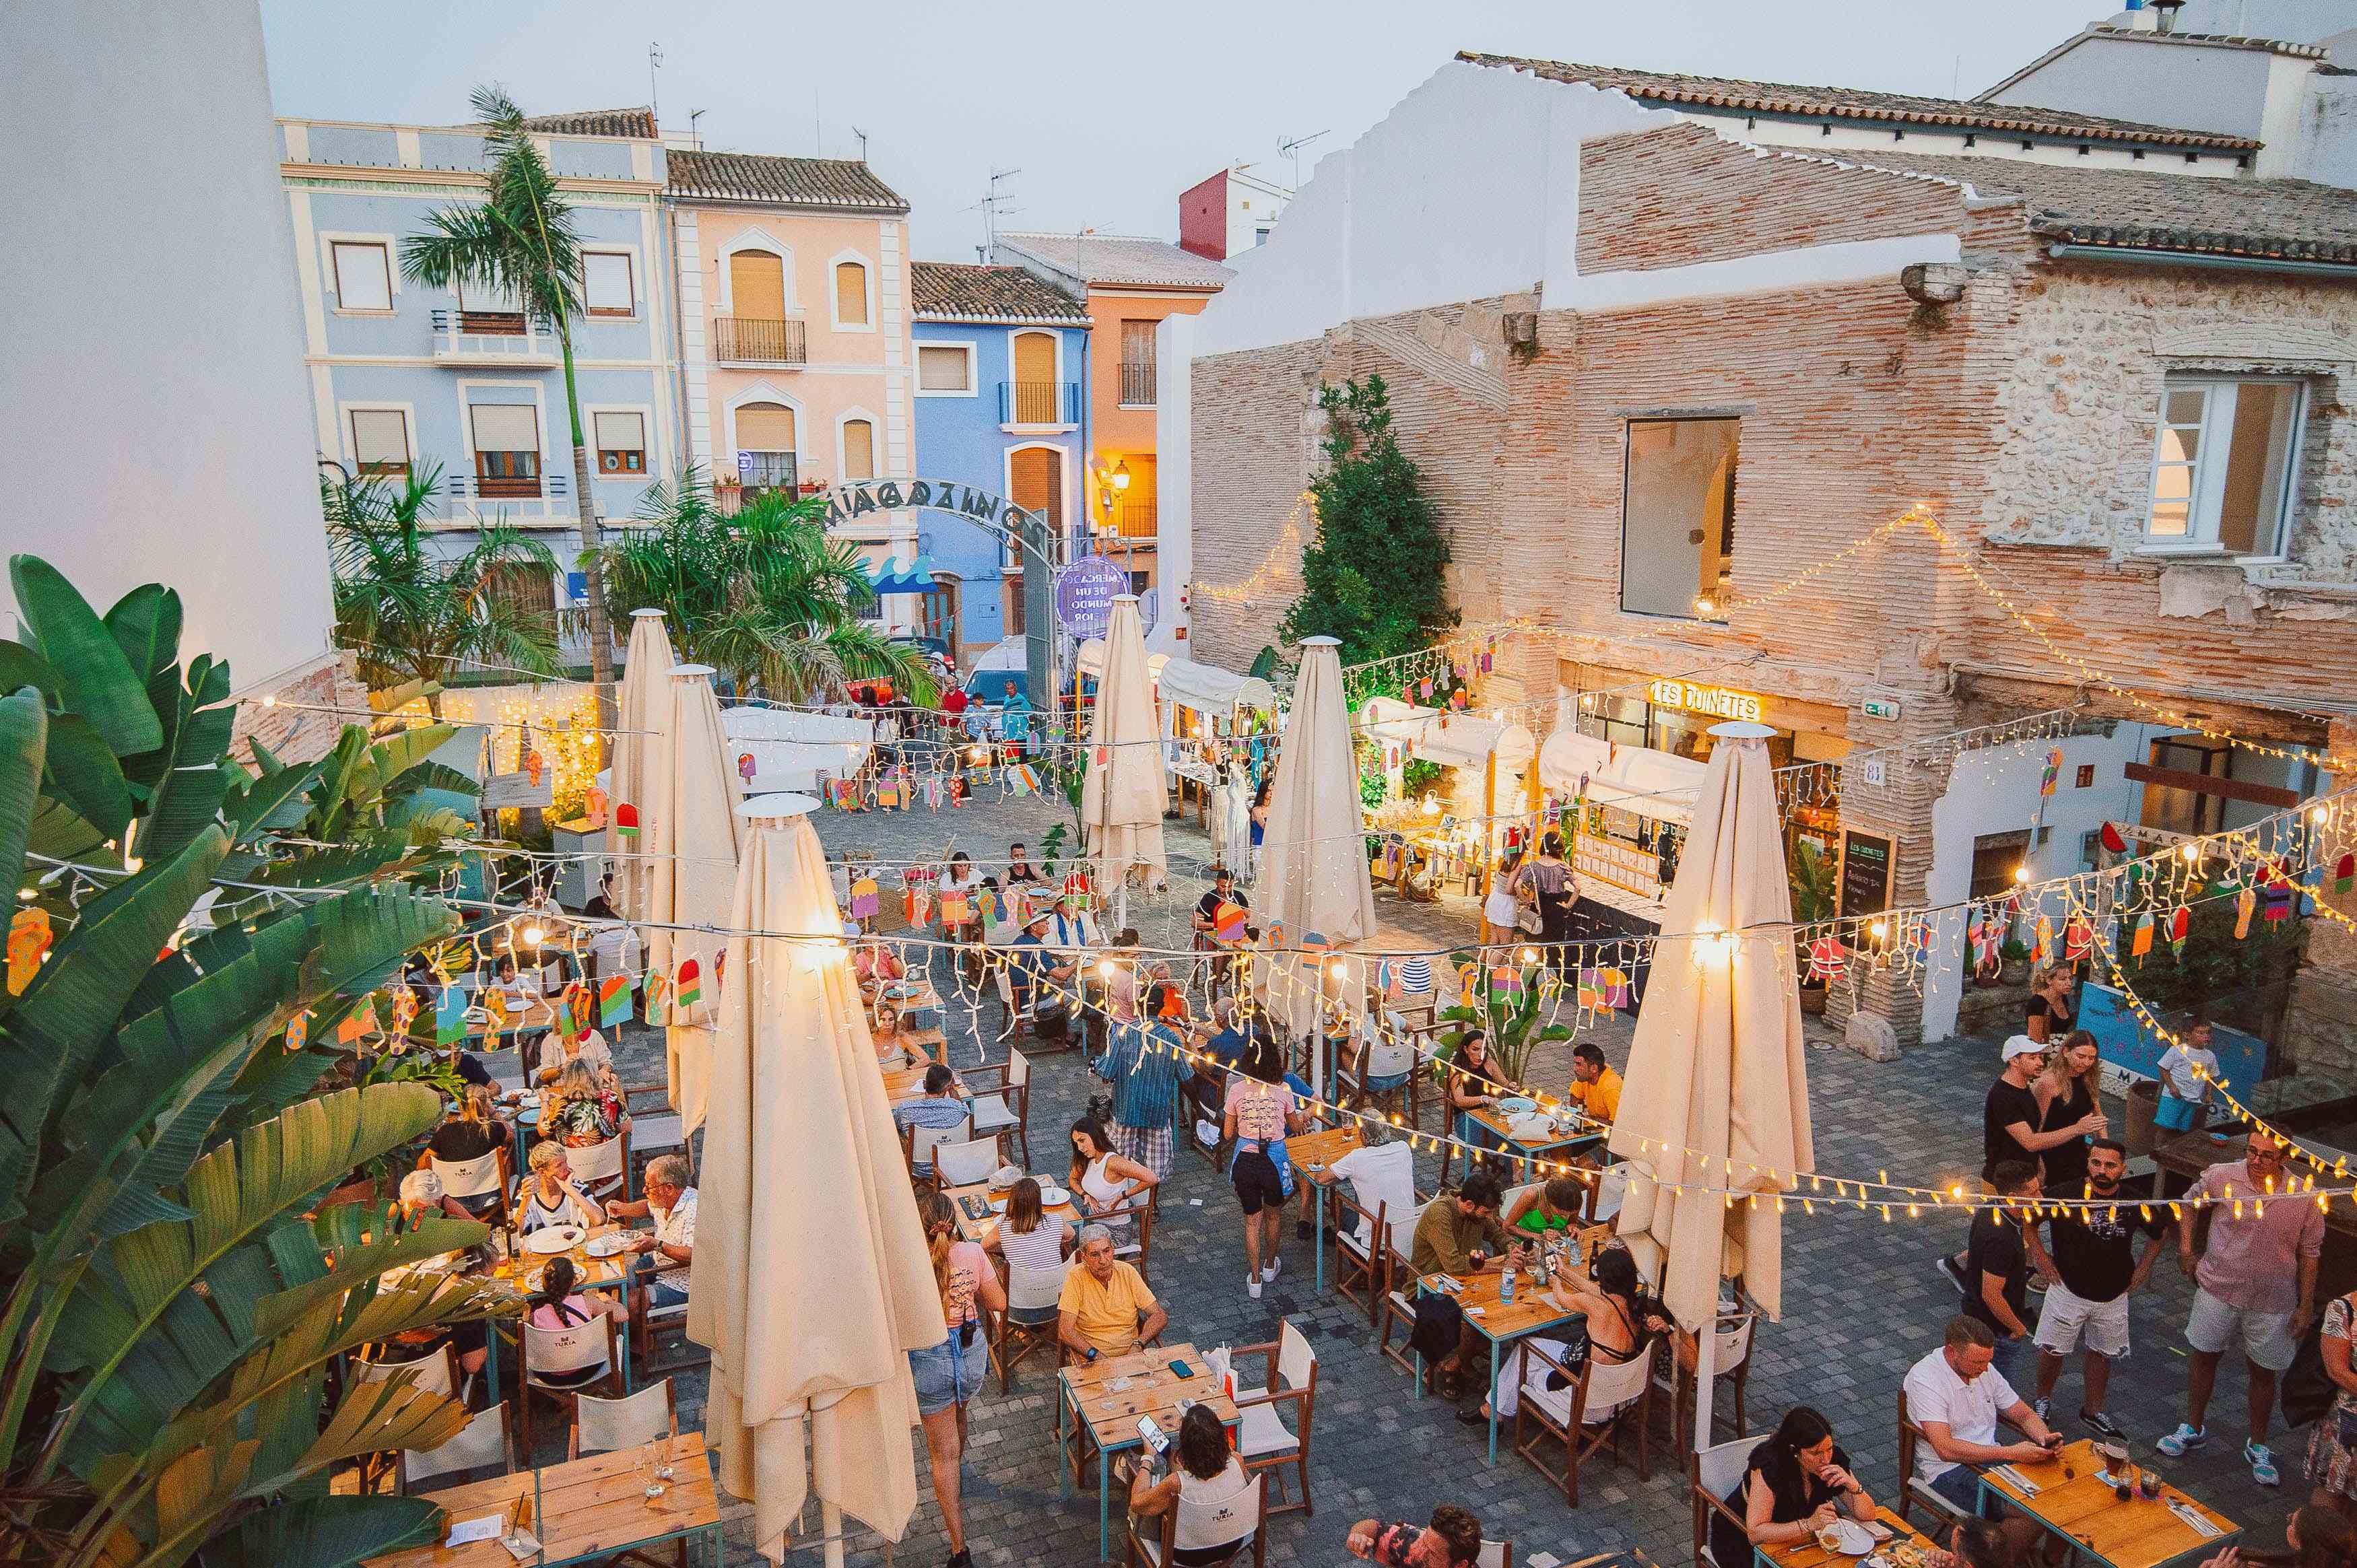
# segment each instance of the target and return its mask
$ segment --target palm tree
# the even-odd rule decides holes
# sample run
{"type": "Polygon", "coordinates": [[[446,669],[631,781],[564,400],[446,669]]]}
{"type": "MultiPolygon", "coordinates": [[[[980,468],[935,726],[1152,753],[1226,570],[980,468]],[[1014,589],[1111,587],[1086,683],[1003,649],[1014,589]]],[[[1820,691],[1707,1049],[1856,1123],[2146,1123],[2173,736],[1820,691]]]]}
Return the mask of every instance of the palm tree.
{"type": "Polygon", "coordinates": [[[838,687],[846,679],[887,677],[918,702],[931,703],[934,692],[920,652],[895,642],[856,613],[875,600],[869,577],[855,545],[827,537],[823,523],[824,499],[763,492],[731,518],[718,514],[701,473],[692,465],[675,479],[651,486],[637,512],[642,524],[605,547],[602,560],[608,615],[618,619],[642,607],[664,610],[676,648],[690,660],[707,663],[734,678],[739,689],[787,701],[805,701],[838,687]]]}
{"type": "Polygon", "coordinates": [[[475,544],[461,556],[448,557],[427,546],[423,525],[432,516],[441,472],[429,463],[396,489],[384,478],[321,474],[321,499],[331,553],[337,639],[356,651],[361,678],[380,691],[413,682],[427,683],[426,700],[435,717],[440,717],[439,687],[466,660],[501,665],[551,676],[558,668],[557,633],[553,616],[527,608],[507,590],[502,575],[518,568],[554,574],[557,563],[545,545],[496,521],[479,528],[475,544]]]}
{"type": "Polygon", "coordinates": [[[531,136],[520,108],[496,85],[477,89],[471,101],[486,143],[488,190],[484,202],[438,209],[426,218],[430,232],[404,237],[401,248],[404,276],[422,285],[507,294],[527,310],[553,321],[561,349],[579,516],[580,564],[585,575],[591,662],[602,727],[609,736],[616,723],[612,651],[597,555],[603,534],[596,514],[593,473],[580,411],[572,334],[574,322],[585,310],[580,243],[572,208],[531,136]]]}

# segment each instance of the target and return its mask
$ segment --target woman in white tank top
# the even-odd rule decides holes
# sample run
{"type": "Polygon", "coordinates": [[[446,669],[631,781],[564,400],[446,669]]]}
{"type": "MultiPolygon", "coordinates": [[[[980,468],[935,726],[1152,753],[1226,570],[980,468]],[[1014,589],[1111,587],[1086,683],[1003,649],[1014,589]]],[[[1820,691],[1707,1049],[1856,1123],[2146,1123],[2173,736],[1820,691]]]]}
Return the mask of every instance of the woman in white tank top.
{"type": "Polygon", "coordinates": [[[1125,1207],[1139,1194],[1152,1189],[1159,1181],[1149,1168],[1113,1152],[1110,1135],[1096,1119],[1084,1117],[1071,1125],[1071,1134],[1073,1155],[1069,1180],[1083,1217],[1117,1228],[1129,1225],[1132,1216],[1124,1213],[1107,1218],[1107,1211],[1125,1207]]]}

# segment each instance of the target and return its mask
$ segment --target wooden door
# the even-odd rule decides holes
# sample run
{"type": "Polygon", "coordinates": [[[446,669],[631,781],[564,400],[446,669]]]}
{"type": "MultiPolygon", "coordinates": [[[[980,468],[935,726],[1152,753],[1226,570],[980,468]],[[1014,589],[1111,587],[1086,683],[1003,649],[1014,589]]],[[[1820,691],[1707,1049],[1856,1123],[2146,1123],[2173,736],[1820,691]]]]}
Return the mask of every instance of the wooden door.
{"type": "Polygon", "coordinates": [[[758,251],[741,251],[732,253],[728,261],[732,300],[732,314],[741,318],[781,321],[786,316],[782,259],[775,254],[758,251]]]}

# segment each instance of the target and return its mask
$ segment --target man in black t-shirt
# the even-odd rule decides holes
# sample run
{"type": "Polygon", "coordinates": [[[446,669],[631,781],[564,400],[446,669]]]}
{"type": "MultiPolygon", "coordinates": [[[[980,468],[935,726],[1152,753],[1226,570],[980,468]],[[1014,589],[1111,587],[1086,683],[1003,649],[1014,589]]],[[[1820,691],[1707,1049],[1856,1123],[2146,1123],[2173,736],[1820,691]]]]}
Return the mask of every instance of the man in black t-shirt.
{"type": "Polygon", "coordinates": [[[2035,1407],[2042,1420],[2066,1359],[2084,1329],[2087,1353],[2083,1370],[2084,1399],[2080,1422],[2105,1438],[2126,1435],[2104,1410],[2112,1363],[2129,1350],[2129,1296],[2148,1279],[2168,1226],[2165,1220],[2150,1217],[2142,1198],[2121,1189],[2126,1155],[2123,1144],[2104,1138],[2090,1145],[2086,1177],[2044,1196],[2055,1200],[2093,1199],[2105,1205],[2064,1210],[2047,1220],[2059,1282],[2048,1291],[2034,1338],[2040,1351],[2035,1407]],[[2140,1255],[2135,1251],[2137,1235],[2147,1238],[2140,1255]]]}
{"type": "Polygon", "coordinates": [[[2025,1159],[2000,1162],[1987,1182],[1996,1199],[1975,1211],[1966,1253],[1965,1276],[1970,1283],[1963,1311],[1987,1325],[1997,1337],[1992,1367],[2009,1385],[2031,1339],[2026,1295],[2030,1257],[2024,1240],[2032,1234],[2032,1210],[2040,1193],[2040,1166],[2025,1159]]]}
{"type": "MultiPolygon", "coordinates": [[[[1984,1105],[1984,1158],[1980,1173],[1986,1186],[2002,1163],[2026,1159],[2035,1163],[2042,1150],[2093,1130],[2081,1123],[2050,1132],[2038,1131],[2042,1113],[2030,1085],[2042,1063],[2044,1047],[2022,1035],[2010,1037],[2003,1047],[2004,1072],[1987,1092],[1984,1105]]],[[[1975,1294],[1963,1253],[1943,1255],[1937,1262],[1942,1272],[1969,1301],[1975,1294]]],[[[2041,1278],[2051,1274],[2050,1264],[2033,1230],[2028,1243],[2031,1260],[2041,1278]]]]}

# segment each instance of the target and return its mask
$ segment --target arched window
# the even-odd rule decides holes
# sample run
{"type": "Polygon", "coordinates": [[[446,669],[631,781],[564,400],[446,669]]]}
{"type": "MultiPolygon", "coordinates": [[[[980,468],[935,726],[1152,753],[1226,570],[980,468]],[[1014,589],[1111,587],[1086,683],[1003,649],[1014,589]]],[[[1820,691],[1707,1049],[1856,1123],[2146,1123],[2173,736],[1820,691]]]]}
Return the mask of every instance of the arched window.
{"type": "Polygon", "coordinates": [[[763,402],[742,404],[734,411],[737,450],[751,455],[751,467],[740,470],[739,480],[748,490],[773,489],[794,489],[798,483],[795,412],[782,404],[763,402]]]}
{"type": "Polygon", "coordinates": [[[834,269],[835,316],[837,325],[847,327],[867,327],[870,323],[867,291],[867,267],[860,262],[844,261],[836,263],[834,269]]]}
{"type": "Polygon", "coordinates": [[[842,477],[845,479],[862,479],[876,478],[875,453],[875,428],[872,421],[856,417],[845,420],[842,426],[842,477]]]}

